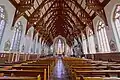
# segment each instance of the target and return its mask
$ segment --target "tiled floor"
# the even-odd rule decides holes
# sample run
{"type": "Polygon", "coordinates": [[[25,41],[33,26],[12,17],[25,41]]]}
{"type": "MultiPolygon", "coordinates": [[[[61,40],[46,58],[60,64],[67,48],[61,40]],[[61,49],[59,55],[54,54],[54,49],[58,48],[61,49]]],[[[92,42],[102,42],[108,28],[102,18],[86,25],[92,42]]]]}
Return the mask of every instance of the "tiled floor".
{"type": "Polygon", "coordinates": [[[59,57],[54,69],[53,74],[54,75],[52,75],[50,80],[70,80],[70,77],[66,69],[65,68],[65,67],[60,57],[59,57]]]}

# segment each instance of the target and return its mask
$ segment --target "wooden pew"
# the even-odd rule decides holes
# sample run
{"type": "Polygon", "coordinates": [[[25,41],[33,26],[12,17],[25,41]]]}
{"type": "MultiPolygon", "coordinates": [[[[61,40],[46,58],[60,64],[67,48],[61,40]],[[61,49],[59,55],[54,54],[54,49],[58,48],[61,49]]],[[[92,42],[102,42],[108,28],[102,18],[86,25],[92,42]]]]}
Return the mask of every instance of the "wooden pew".
{"type": "Polygon", "coordinates": [[[30,63],[32,64],[23,64],[20,66],[25,66],[31,68],[28,66],[32,66],[37,68],[41,66],[46,66],[43,68],[46,68],[48,76],[49,78],[51,69],[50,66],[51,68],[50,64],[34,64],[30,63]]]}
{"type": "Polygon", "coordinates": [[[0,64],[0,66],[13,66],[13,64],[7,64],[4,63],[0,64]]]}
{"type": "Polygon", "coordinates": [[[12,69],[23,70],[36,70],[43,69],[47,69],[49,67],[42,65],[44,66],[13,66],[12,69]]]}
{"type": "Polygon", "coordinates": [[[14,78],[18,76],[18,77],[21,76],[27,77],[25,76],[29,77],[30,76],[36,77],[39,73],[41,77],[42,75],[42,80],[47,80],[49,78],[50,74],[50,70],[52,70],[51,66],[52,67],[53,67],[55,63],[55,58],[50,57],[52,58],[46,57],[48,58],[42,58],[38,60],[34,61],[33,60],[23,61],[16,62],[6,63],[0,63],[1,68],[3,68],[5,69],[1,69],[0,72],[0,73],[4,73],[4,76],[6,76],[10,78],[10,79],[13,79],[13,77],[11,78],[9,77],[14,74],[15,77],[14,78]],[[6,67],[11,67],[8,69],[12,69],[10,70],[6,70],[9,68],[6,67]],[[48,72],[48,76],[47,74],[48,72]]]}
{"type": "Polygon", "coordinates": [[[84,78],[79,77],[75,80],[120,80],[120,78],[114,77],[82,77],[84,78]]]}
{"type": "Polygon", "coordinates": [[[42,69],[46,69],[47,73],[46,71],[47,75],[47,77],[48,79],[51,73],[51,71],[53,67],[55,62],[55,58],[41,58],[40,60],[34,61],[27,64],[26,63],[21,65],[20,67],[12,67],[15,68],[19,69],[18,68],[20,69],[21,67],[23,70],[27,69],[27,70],[31,69],[35,70],[42,69]],[[32,66],[32,67],[31,68],[31,66],[32,66]]]}
{"type": "Polygon", "coordinates": [[[55,61],[55,60],[50,61],[48,60],[49,61],[45,60],[36,60],[38,61],[27,64],[23,64],[20,66],[47,66],[47,70],[48,76],[49,77],[53,68],[55,61]]]}
{"type": "MultiPolygon", "coordinates": [[[[12,66],[12,69],[18,69],[18,71],[15,71],[13,70],[13,71],[9,71],[7,70],[7,72],[5,70],[4,72],[6,76],[6,73],[9,73],[9,76],[10,76],[10,74],[15,73],[15,76],[38,76],[35,74],[36,73],[36,71],[34,73],[33,70],[37,70],[37,71],[43,70],[42,74],[45,74],[41,76],[44,76],[44,80],[47,80],[48,79],[48,75],[47,75],[47,69],[49,73],[48,66],[47,64],[44,65],[44,64],[40,64],[39,66],[33,66],[34,64],[33,65],[31,64],[32,66],[29,66],[29,64],[25,64],[26,66],[12,66]],[[34,74],[34,75],[25,75],[30,73],[27,72],[26,71],[28,71],[28,70],[32,70],[31,74],[34,74]],[[22,73],[19,71],[24,70],[24,71],[22,71],[22,73]],[[20,73],[19,75],[18,73],[20,73]],[[13,71],[14,71],[14,72],[13,71]],[[25,71],[25,72],[24,71],[25,71]],[[24,72],[24,73],[23,72],[24,72]]],[[[1,72],[2,70],[0,70],[0,73],[3,73],[3,72],[1,72]]],[[[6,67],[6,66],[3,66],[6,67]]],[[[42,79],[43,80],[43,79],[42,79]]]]}
{"type": "Polygon", "coordinates": [[[82,75],[88,77],[100,77],[107,76],[105,77],[114,76],[118,76],[116,77],[120,76],[120,66],[119,68],[120,65],[120,64],[119,64],[115,62],[101,61],[97,61],[89,60],[88,62],[86,58],[86,60],[71,58],[69,59],[68,57],[67,59],[63,58],[63,60],[65,64],[66,68],[67,66],[71,72],[72,76],[76,76],[75,77],[76,80],[76,77],[80,77],[82,75]]]}
{"type": "Polygon", "coordinates": [[[41,70],[45,70],[44,71],[45,74],[43,75],[46,75],[47,80],[48,79],[50,75],[49,72],[49,67],[47,66],[43,66],[45,65],[41,66],[43,65],[39,66],[13,66],[12,69],[21,70],[39,70],[37,71],[41,70]]]}
{"type": "Polygon", "coordinates": [[[120,66],[109,66],[110,69],[115,70],[120,70],[120,66]]]}
{"type": "Polygon", "coordinates": [[[15,77],[37,77],[39,74],[41,76],[41,80],[47,80],[46,75],[46,71],[42,70],[0,70],[0,73],[4,73],[4,76],[12,77],[10,76],[15,77]]]}
{"type": "Polygon", "coordinates": [[[37,80],[39,78],[35,77],[0,77],[0,80],[37,80]]]}
{"type": "Polygon", "coordinates": [[[107,70],[108,69],[107,66],[102,66],[98,67],[92,66],[94,67],[76,67],[72,66],[71,68],[74,70],[83,70],[81,71],[88,70],[107,70]]]}
{"type": "Polygon", "coordinates": [[[80,77],[82,75],[86,77],[106,77],[104,76],[109,77],[109,76],[114,77],[112,76],[119,77],[120,75],[120,70],[96,70],[86,71],[82,71],[76,70],[75,72],[75,76],[78,77],[80,77]]]}

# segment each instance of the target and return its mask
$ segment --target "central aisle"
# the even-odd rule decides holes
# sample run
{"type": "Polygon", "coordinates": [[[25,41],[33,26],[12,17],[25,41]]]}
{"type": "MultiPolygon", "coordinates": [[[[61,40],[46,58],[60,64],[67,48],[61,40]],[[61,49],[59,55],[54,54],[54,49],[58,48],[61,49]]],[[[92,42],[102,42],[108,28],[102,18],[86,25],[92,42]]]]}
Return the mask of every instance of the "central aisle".
{"type": "Polygon", "coordinates": [[[53,74],[54,75],[52,75],[50,80],[70,80],[70,77],[66,69],[65,68],[65,67],[62,61],[61,57],[59,57],[54,69],[53,74]]]}

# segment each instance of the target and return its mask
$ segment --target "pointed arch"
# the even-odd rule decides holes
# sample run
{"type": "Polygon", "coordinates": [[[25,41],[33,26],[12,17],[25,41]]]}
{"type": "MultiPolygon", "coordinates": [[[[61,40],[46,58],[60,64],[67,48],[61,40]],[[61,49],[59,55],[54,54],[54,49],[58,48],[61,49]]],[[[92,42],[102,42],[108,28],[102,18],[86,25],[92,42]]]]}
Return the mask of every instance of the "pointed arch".
{"type": "MultiPolygon", "coordinates": [[[[58,43],[59,41],[63,44],[59,44],[62,45],[62,52],[60,53],[65,53],[66,55],[66,51],[67,47],[66,49],[67,44],[66,43],[66,39],[60,35],[58,36],[54,39],[53,44],[54,48],[53,49],[55,53],[56,51],[56,47],[58,49],[58,44],[55,43],[58,43]]],[[[60,50],[58,50],[58,51],[59,51],[60,50]]]]}
{"type": "Polygon", "coordinates": [[[17,53],[20,49],[20,43],[23,29],[23,26],[21,21],[18,21],[16,26],[14,28],[14,33],[12,41],[11,50],[12,51],[17,51],[17,53]]]}
{"type": "Polygon", "coordinates": [[[120,3],[118,4],[116,4],[113,9],[111,17],[111,23],[113,23],[112,29],[113,29],[114,34],[117,45],[119,52],[120,50],[120,3]]]}
{"type": "Polygon", "coordinates": [[[105,29],[106,26],[104,22],[100,20],[100,21],[97,22],[96,32],[98,44],[99,48],[99,52],[109,52],[110,50],[108,39],[106,31],[106,27],[105,29]]]}

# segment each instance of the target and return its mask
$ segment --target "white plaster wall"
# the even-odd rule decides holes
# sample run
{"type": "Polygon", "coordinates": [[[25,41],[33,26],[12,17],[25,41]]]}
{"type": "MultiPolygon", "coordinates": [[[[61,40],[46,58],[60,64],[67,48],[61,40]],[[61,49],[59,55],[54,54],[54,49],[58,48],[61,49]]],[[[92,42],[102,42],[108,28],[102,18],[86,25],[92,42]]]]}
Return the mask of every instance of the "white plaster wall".
{"type": "Polygon", "coordinates": [[[41,48],[41,37],[39,40],[39,53],[41,54],[42,49],[41,48]]]}
{"type": "Polygon", "coordinates": [[[44,48],[46,49],[44,49],[45,55],[48,55],[49,48],[46,44],[44,48]]]}
{"type": "Polygon", "coordinates": [[[32,40],[30,44],[31,44],[31,48],[30,49],[32,48],[33,51],[34,47],[34,43],[35,45],[35,50],[33,52],[37,53],[37,49],[39,49],[38,52],[39,50],[39,54],[41,50],[38,48],[41,48],[40,44],[39,46],[38,37],[38,33],[36,33],[33,40],[33,37],[32,40]],[[35,42],[35,40],[36,40],[36,41],[35,42]]]}
{"type": "Polygon", "coordinates": [[[8,19],[7,22],[5,30],[3,36],[2,41],[0,47],[0,51],[4,51],[4,45],[7,40],[10,40],[10,43],[12,41],[13,31],[11,29],[12,24],[14,15],[15,13],[15,7],[8,1],[10,0],[0,0],[0,5],[4,5],[5,7],[5,11],[6,9],[8,19]]]}
{"type": "MultiPolygon", "coordinates": [[[[24,52],[27,52],[25,53],[29,52],[30,42],[31,41],[30,38],[32,38],[26,35],[25,36],[25,43],[23,43],[23,44],[25,47],[24,48],[24,52]]],[[[22,44],[21,44],[21,45],[22,45],[22,44]]]]}
{"type": "Polygon", "coordinates": [[[38,44],[39,54],[41,54],[41,43],[39,41],[38,44]]]}
{"type": "Polygon", "coordinates": [[[29,53],[32,54],[34,53],[33,49],[34,41],[32,38],[31,45],[30,51],[31,49],[32,51],[29,53]]]}
{"type": "Polygon", "coordinates": [[[38,32],[35,36],[36,39],[35,44],[35,53],[37,53],[38,43],[38,32]]]}
{"type": "Polygon", "coordinates": [[[30,36],[29,38],[26,34],[25,39],[25,44],[24,42],[25,47],[24,52],[30,53],[31,51],[30,52],[31,42],[32,41],[30,36]]]}

